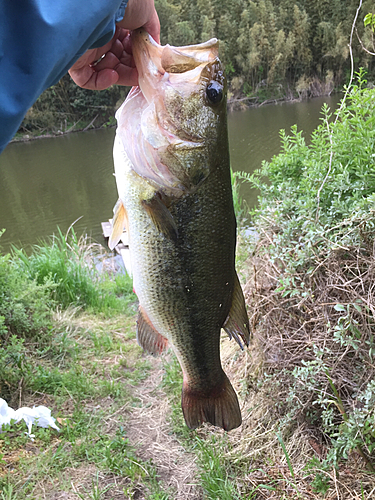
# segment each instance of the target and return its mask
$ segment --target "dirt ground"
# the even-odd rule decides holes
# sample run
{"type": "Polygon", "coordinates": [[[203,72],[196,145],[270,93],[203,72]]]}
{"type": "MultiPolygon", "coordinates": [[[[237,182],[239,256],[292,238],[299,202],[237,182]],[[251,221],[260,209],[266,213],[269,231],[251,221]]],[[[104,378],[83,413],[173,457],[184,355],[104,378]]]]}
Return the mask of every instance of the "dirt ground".
{"type": "Polygon", "coordinates": [[[199,500],[203,498],[201,490],[195,478],[196,474],[195,455],[188,452],[178,441],[172,431],[168,422],[168,416],[170,408],[166,395],[160,386],[163,374],[162,359],[158,358],[151,358],[152,367],[149,377],[135,389],[134,396],[140,400],[139,406],[132,409],[127,425],[127,435],[131,444],[137,449],[137,454],[144,460],[151,460],[155,466],[165,489],[173,488],[175,500],[199,500]]]}

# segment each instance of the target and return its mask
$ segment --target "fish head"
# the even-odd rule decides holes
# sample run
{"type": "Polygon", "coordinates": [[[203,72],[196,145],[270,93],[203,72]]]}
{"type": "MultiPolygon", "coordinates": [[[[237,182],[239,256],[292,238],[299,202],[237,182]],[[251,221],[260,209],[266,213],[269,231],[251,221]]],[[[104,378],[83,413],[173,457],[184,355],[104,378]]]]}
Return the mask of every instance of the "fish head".
{"type": "Polygon", "coordinates": [[[137,29],[132,34],[132,50],[139,77],[139,87],[133,88],[118,115],[119,129],[123,128],[123,141],[136,173],[156,184],[166,192],[178,197],[186,193],[191,193],[203,182],[227,152],[226,105],[226,82],[222,65],[218,57],[218,41],[214,38],[202,44],[180,47],[158,45],[144,29],[137,29]]]}

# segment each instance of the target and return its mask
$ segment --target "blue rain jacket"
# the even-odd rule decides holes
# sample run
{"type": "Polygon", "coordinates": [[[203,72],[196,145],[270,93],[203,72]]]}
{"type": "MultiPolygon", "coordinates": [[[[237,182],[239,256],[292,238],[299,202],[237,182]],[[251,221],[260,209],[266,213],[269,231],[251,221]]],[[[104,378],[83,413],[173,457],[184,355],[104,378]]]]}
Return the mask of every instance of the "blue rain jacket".
{"type": "Polygon", "coordinates": [[[123,18],[127,0],[0,0],[0,153],[17,131],[27,111],[45,89],[57,82],[86,50],[102,46],[112,38],[115,30],[115,23],[123,18]]]}

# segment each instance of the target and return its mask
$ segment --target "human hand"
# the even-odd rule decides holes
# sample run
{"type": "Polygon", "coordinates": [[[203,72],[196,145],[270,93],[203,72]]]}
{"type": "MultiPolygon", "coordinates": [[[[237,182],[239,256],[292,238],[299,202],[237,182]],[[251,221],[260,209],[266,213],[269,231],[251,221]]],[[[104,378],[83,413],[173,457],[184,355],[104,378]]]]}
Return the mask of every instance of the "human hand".
{"type": "Polygon", "coordinates": [[[154,0],[129,0],[128,4],[125,10],[124,18],[119,22],[112,40],[102,47],[86,51],[76,62],[70,69],[69,73],[74,82],[81,87],[94,90],[103,90],[115,84],[132,86],[138,84],[138,75],[133,58],[132,54],[130,38],[130,31],[143,26],[158,43],[160,40],[160,23],[154,5],[154,0]]]}

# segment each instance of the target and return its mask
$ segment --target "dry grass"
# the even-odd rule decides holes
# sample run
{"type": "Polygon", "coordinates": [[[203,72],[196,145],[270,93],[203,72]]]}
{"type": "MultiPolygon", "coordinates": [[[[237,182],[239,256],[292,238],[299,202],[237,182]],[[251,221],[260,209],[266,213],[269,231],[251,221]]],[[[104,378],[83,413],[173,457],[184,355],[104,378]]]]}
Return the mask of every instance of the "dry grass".
{"type": "Polygon", "coordinates": [[[134,395],[139,401],[139,405],[132,408],[127,424],[128,436],[131,444],[135,446],[140,457],[145,460],[152,460],[165,487],[173,491],[173,499],[178,500],[190,499],[195,500],[202,498],[202,494],[195,478],[196,472],[196,458],[194,454],[187,451],[171,430],[169,422],[169,417],[171,410],[170,403],[161,387],[162,378],[164,372],[161,358],[152,358],[152,372],[144,382],[134,389],[134,395]]]}
{"type": "Polygon", "coordinates": [[[364,241],[360,247],[340,246],[326,256],[317,255],[314,270],[308,275],[302,271],[295,283],[305,282],[305,286],[293,297],[278,288],[285,269],[282,262],[271,262],[267,251],[259,251],[259,247],[266,249],[270,242],[268,238],[258,242],[258,249],[245,265],[248,270],[245,292],[254,339],[247,352],[238,353],[236,346],[223,337],[222,348],[223,365],[240,397],[243,417],[242,427],[230,433],[225,457],[231,463],[235,462],[241,472],[237,478],[240,490],[244,492],[253,492],[251,498],[286,499],[375,499],[375,475],[368,469],[372,459],[364,443],[361,450],[353,449],[346,460],[340,459],[336,468],[308,471],[304,468],[314,457],[323,462],[332,446],[332,439],[323,425],[315,391],[321,391],[322,395],[335,401],[333,421],[337,429],[342,429],[342,425],[354,407],[362,408],[357,396],[375,376],[375,366],[370,351],[375,331],[375,251],[372,241],[364,241]],[[316,361],[319,351],[325,370],[316,365],[312,389],[292,375],[293,369],[304,367],[304,363],[316,361]],[[317,493],[311,484],[318,473],[329,479],[329,487],[324,495],[317,493]],[[346,326],[340,336],[335,326],[340,324],[346,326]],[[337,392],[337,396],[328,379],[325,368],[337,392]],[[285,446],[285,452],[278,438],[279,432],[285,446]],[[315,418],[310,417],[315,410],[315,418]]]}

